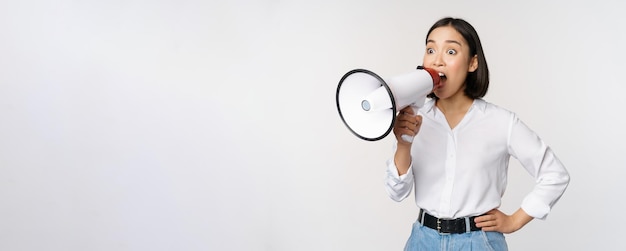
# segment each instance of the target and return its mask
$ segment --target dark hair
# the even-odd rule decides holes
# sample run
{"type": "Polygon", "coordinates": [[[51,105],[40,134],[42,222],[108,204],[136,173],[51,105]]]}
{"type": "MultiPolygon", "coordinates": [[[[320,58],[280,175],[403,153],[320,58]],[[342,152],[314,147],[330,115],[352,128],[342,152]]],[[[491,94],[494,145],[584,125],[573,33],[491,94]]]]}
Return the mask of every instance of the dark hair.
{"type": "MultiPolygon", "coordinates": [[[[433,30],[440,27],[449,26],[453,28],[462,35],[462,36],[468,43],[470,50],[470,57],[477,56],[478,66],[474,72],[468,72],[465,82],[466,86],[464,91],[467,96],[473,99],[485,97],[489,86],[489,71],[480,40],[475,28],[465,20],[451,17],[447,17],[441,19],[434,24],[427,33],[426,40],[427,42],[429,36],[433,30]]],[[[437,98],[432,92],[428,97],[437,98]]]]}

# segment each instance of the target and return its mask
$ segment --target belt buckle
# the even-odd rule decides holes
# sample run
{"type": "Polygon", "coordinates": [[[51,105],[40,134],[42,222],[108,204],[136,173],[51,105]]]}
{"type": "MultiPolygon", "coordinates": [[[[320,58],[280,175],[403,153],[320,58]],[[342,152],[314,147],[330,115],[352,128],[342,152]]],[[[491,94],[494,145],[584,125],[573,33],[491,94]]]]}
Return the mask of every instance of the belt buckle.
{"type": "Polygon", "coordinates": [[[437,229],[438,233],[442,234],[440,233],[442,233],[441,230],[441,221],[438,217],[437,220],[437,229]]]}

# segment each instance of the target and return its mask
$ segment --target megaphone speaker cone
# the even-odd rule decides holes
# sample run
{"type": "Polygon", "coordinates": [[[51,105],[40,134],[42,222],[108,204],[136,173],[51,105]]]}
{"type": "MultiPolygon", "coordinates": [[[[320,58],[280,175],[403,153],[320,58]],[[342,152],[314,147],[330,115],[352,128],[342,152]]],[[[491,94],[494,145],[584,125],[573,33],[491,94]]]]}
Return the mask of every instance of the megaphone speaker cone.
{"type": "Polygon", "coordinates": [[[395,118],[396,110],[394,98],[390,88],[382,78],[369,70],[361,69],[355,69],[345,74],[340,81],[337,90],[336,96],[337,108],[342,120],[352,133],[362,139],[372,141],[380,140],[388,135],[392,130],[395,118]],[[366,98],[376,92],[380,93],[377,97],[377,102],[369,102],[366,98]],[[373,104],[378,104],[378,107],[374,107],[373,104]]]}
{"type": "MultiPolygon", "coordinates": [[[[428,94],[432,93],[434,86],[438,85],[440,81],[438,73],[432,69],[421,67],[416,71],[393,77],[386,81],[371,71],[360,69],[352,70],[344,75],[338,85],[336,96],[337,108],[344,123],[354,134],[363,139],[372,141],[379,140],[387,136],[392,130],[394,125],[396,112],[410,105],[417,107],[423,106],[428,94]]],[[[407,135],[404,140],[411,142],[413,137],[407,135]],[[411,140],[407,140],[408,136],[411,140]]]]}

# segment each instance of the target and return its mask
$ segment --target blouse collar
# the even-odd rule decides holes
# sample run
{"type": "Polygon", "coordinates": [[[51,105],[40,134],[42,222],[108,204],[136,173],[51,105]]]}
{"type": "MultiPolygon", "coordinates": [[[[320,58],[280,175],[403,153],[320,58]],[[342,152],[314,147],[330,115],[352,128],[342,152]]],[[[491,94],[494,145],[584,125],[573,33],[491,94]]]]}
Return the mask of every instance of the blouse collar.
{"type": "MultiPolygon", "coordinates": [[[[484,113],[486,109],[487,105],[487,102],[480,98],[476,99],[475,98],[469,110],[477,109],[482,112],[484,113]]],[[[436,99],[427,99],[423,109],[424,109],[425,113],[433,114],[434,116],[435,108],[436,99]]]]}

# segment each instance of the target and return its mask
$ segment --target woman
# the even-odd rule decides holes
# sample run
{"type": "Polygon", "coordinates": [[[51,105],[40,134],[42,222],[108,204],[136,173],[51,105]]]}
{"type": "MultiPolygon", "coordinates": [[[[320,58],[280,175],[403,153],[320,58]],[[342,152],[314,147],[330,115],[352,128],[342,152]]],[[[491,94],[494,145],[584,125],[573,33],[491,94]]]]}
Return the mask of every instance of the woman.
{"type": "Polygon", "coordinates": [[[391,198],[397,201],[403,200],[414,190],[416,203],[420,211],[404,250],[507,250],[507,245],[503,234],[517,231],[534,218],[544,219],[565,190],[569,182],[569,174],[550,148],[513,113],[483,100],[489,86],[489,72],[479,37],[474,28],[463,19],[445,18],[435,23],[428,32],[423,66],[438,71],[442,77],[440,85],[434,89],[430,100],[416,113],[412,107],[405,108],[397,115],[394,131],[397,141],[394,158],[388,161],[386,188],[391,198]],[[517,159],[537,182],[534,189],[525,198],[517,211],[509,215],[498,210],[507,182],[508,163],[511,156],[517,159]],[[413,143],[402,140],[402,134],[414,136],[413,143]]]}

